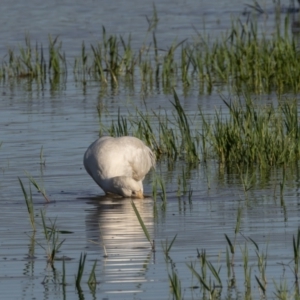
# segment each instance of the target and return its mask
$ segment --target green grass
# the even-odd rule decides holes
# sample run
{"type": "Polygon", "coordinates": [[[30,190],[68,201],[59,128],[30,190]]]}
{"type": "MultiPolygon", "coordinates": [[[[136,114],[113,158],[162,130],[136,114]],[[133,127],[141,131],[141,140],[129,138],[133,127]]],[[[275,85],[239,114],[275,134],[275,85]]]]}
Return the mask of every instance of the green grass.
{"type": "Polygon", "coordinates": [[[131,199],[131,204],[136,216],[143,231],[145,235],[145,236],[149,242],[151,246],[152,251],[155,252],[155,241],[151,239],[149,232],[138,210],[136,206],[132,200],[131,199]]]}
{"type": "Polygon", "coordinates": [[[37,191],[41,193],[48,204],[50,201],[50,200],[46,193],[45,189],[39,185],[35,179],[27,172],[25,170],[25,173],[27,176],[29,180],[32,184],[37,190],[37,191]]]}
{"type": "Polygon", "coordinates": [[[35,217],[34,212],[34,207],[32,195],[31,188],[30,184],[29,187],[29,195],[27,192],[23,184],[22,180],[18,177],[19,183],[21,187],[25,201],[30,222],[33,231],[36,231],[35,217]]]}
{"type": "Polygon", "coordinates": [[[66,239],[60,240],[59,235],[62,233],[66,234],[72,232],[58,230],[56,226],[56,219],[53,223],[50,219],[50,225],[46,225],[45,213],[42,211],[40,212],[41,216],[42,224],[44,236],[45,237],[46,245],[43,245],[42,243],[35,241],[46,251],[47,257],[47,262],[52,266],[50,267],[54,268],[54,262],[57,253],[66,239]]]}
{"type": "Polygon", "coordinates": [[[49,36],[48,53],[37,43],[33,46],[28,35],[25,39],[25,46],[20,46],[18,50],[9,48],[7,57],[3,62],[0,71],[0,79],[14,78],[21,79],[34,79],[44,84],[47,79],[55,89],[59,85],[60,77],[71,73],[85,86],[89,80],[97,81],[101,85],[117,88],[124,79],[133,87],[135,82],[141,82],[141,87],[146,90],[153,89],[158,83],[165,93],[172,93],[173,88],[179,81],[185,91],[192,87],[199,87],[200,93],[211,93],[215,86],[226,86],[230,92],[237,93],[246,90],[255,94],[275,92],[281,94],[288,92],[296,93],[300,92],[300,84],[297,79],[300,75],[300,62],[296,39],[288,33],[290,21],[287,16],[283,25],[278,21],[274,34],[267,36],[258,30],[256,20],[249,18],[244,21],[238,19],[232,22],[231,29],[223,33],[221,38],[212,40],[207,36],[196,31],[194,38],[187,40],[175,41],[163,50],[156,37],[156,29],[159,24],[159,14],[154,5],[153,17],[147,17],[148,29],[139,47],[133,48],[131,44],[132,38],[130,34],[126,37],[110,35],[103,25],[102,32],[102,39],[88,48],[83,41],[73,64],[68,58],[62,47],[62,42],[56,37],[49,36]]]}
{"type": "Polygon", "coordinates": [[[204,115],[201,108],[192,115],[187,115],[181,104],[178,95],[174,92],[173,110],[167,114],[159,112],[143,112],[138,110],[133,113],[128,112],[128,116],[118,114],[117,120],[112,120],[111,126],[105,128],[104,124],[100,125],[102,134],[107,133],[113,136],[132,135],[141,138],[152,148],[158,158],[166,157],[170,161],[185,161],[190,167],[194,167],[211,159],[217,160],[221,165],[236,169],[241,178],[245,195],[250,190],[255,182],[253,171],[257,166],[260,171],[266,170],[273,166],[290,166],[300,159],[299,119],[296,100],[292,99],[286,99],[277,106],[259,104],[247,94],[244,98],[223,100],[226,109],[217,109],[213,115],[204,115]]]}

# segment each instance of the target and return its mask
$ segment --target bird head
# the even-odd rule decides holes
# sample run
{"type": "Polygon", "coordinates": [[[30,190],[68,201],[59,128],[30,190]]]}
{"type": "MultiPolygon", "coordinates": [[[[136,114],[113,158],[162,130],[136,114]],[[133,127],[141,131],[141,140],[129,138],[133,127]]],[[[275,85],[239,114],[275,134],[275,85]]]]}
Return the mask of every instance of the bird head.
{"type": "Polygon", "coordinates": [[[120,195],[124,197],[130,197],[143,199],[144,197],[142,187],[140,183],[139,183],[135,180],[129,177],[123,176],[119,176],[111,178],[111,184],[110,189],[112,193],[120,195]]]}

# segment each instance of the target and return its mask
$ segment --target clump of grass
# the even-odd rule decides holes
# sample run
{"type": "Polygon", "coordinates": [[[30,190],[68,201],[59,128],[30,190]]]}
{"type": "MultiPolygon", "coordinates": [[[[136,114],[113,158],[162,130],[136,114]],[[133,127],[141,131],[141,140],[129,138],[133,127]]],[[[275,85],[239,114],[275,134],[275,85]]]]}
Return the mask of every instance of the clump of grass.
{"type": "Polygon", "coordinates": [[[255,104],[255,100],[250,98],[248,94],[235,101],[222,99],[228,110],[225,114],[222,110],[217,110],[213,117],[204,115],[199,107],[199,114],[192,119],[188,117],[180,103],[178,96],[174,90],[173,114],[152,112],[151,115],[137,110],[134,116],[129,113],[128,117],[121,116],[119,112],[117,121],[112,121],[112,125],[106,129],[101,124],[101,132],[105,131],[114,136],[131,135],[141,138],[152,148],[158,158],[165,156],[169,161],[184,160],[192,167],[201,160],[205,163],[209,158],[217,159],[221,165],[237,168],[241,176],[245,195],[251,189],[254,183],[254,175],[250,176],[249,168],[255,165],[261,170],[265,170],[273,166],[285,166],[291,164],[300,159],[299,126],[299,120],[296,102],[287,100],[276,108],[272,105],[266,106],[255,104]],[[202,121],[200,131],[195,125],[200,114],[202,121]],[[156,128],[150,123],[159,123],[156,128]]]}
{"type": "Polygon", "coordinates": [[[46,251],[47,255],[47,261],[53,269],[54,267],[54,261],[57,253],[64,242],[66,240],[59,241],[59,234],[62,233],[70,233],[72,232],[65,231],[61,231],[56,228],[56,219],[53,223],[50,219],[50,226],[46,225],[45,215],[43,211],[41,211],[41,216],[43,228],[44,235],[46,242],[46,246],[45,246],[38,242],[37,243],[46,251]]]}
{"type": "MultiPolygon", "coordinates": [[[[78,267],[77,273],[75,276],[75,285],[77,290],[80,295],[82,295],[82,290],[81,286],[82,278],[84,273],[85,265],[87,254],[85,253],[83,254],[81,253],[79,262],[78,267]]],[[[96,292],[95,291],[95,288],[98,282],[97,283],[95,271],[97,263],[97,259],[94,263],[88,279],[87,283],[92,293],[96,292]]]]}
{"type": "Polygon", "coordinates": [[[263,169],[271,166],[287,164],[294,162],[300,158],[300,145],[297,133],[299,130],[299,124],[291,119],[298,118],[297,107],[295,103],[286,102],[276,110],[273,106],[263,107],[255,107],[254,102],[247,97],[244,104],[239,101],[228,102],[223,100],[229,110],[229,116],[224,117],[221,112],[216,112],[214,120],[211,124],[210,133],[209,137],[211,140],[212,149],[221,163],[229,165],[232,164],[239,164],[246,167],[250,165],[257,164],[263,169]],[[293,113],[286,113],[292,111],[293,113]]]}
{"type": "Polygon", "coordinates": [[[220,276],[220,266],[217,270],[211,262],[207,260],[206,254],[203,250],[200,258],[202,274],[201,274],[197,271],[195,266],[193,263],[187,264],[188,267],[192,273],[196,278],[199,282],[204,291],[204,297],[202,298],[206,298],[205,295],[205,291],[209,293],[209,298],[212,299],[216,299],[221,295],[222,287],[222,282],[220,276]],[[206,269],[207,267],[210,271],[211,275],[214,279],[216,281],[209,280],[208,281],[206,277],[207,277],[206,269]]]}
{"type": "Polygon", "coordinates": [[[25,35],[25,47],[19,46],[19,56],[11,49],[8,50],[8,62],[4,62],[1,70],[0,71],[0,78],[6,79],[6,77],[13,78],[22,78],[37,79],[43,84],[47,77],[47,73],[51,75],[52,73],[55,78],[61,74],[66,72],[66,59],[64,54],[62,54],[61,46],[61,42],[58,42],[58,37],[53,39],[49,34],[49,61],[48,65],[44,54],[44,49],[36,43],[35,47],[32,46],[31,41],[29,35],[25,35]]]}

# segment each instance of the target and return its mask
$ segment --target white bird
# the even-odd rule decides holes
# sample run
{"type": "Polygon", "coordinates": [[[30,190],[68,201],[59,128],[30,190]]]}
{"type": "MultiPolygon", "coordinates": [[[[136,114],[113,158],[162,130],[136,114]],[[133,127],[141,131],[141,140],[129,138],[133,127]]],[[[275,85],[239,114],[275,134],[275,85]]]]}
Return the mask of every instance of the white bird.
{"type": "Polygon", "coordinates": [[[118,137],[116,138],[106,136],[98,139],[91,144],[85,152],[83,161],[86,171],[103,190],[106,194],[110,193],[119,195],[126,197],[144,198],[142,181],[151,168],[151,167],[155,167],[155,155],[142,141],[137,138],[129,136],[118,137]]]}

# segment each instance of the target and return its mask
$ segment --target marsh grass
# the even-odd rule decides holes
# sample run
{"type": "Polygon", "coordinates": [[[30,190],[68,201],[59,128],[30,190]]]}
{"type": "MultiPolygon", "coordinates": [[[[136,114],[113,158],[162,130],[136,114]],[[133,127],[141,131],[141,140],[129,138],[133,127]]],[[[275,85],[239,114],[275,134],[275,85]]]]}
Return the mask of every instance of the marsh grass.
{"type": "MultiPolygon", "coordinates": [[[[223,100],[229,111],[229,116],[224,116],[221,111],[216,111],[213,122],[210,123],[210,137],[213,152],[217,155],[219,162],[225,164],[238,164],[244,168],[254,164],[258,165],[262,170],[273,166],[287,165],[299,159],[300,155],[300,145],[297,133],[299,129],[299,124],[293,120],[298,118],[297,107],[294,102],[285,102],[276,109],[271,105],[269,106],[255,105],[253,100],[247,97],[244,103],[237,101],[229,101],[223,100]]],[[[248,178],[249,186],[251,186],[251,178],[248,178]]],[[[247,191],[247,183],[245,186],[247,191]]]]}
{"type": "MultiPolygon", "coordinates": [[[[132,135],[144,140],[153,150],[157,158],[166,157],[170,161],[184,160],[192,168],[211,159],[215,159],[219,162],[220,166],[234,168],[240,175],[245,196],[255,184],[255,167],[260,173],[274,166],[288,167],[300,159],[299,126],[299,120],[296,101],[292,99],[286,99],[277,106],[259,104],[247,94],[236,99],[222,99],[227,111],[217,109],[213,115],[204,115],[200,107],[198,112],[193,116],[187,116],[176,92],[174,91],[172,104],[174,109],[171,113],[151,112],[143,112],[138,110],[133,114],[122,116],[119,111],[117,120],[112,120],[110,128],[100,124],[102,134],[108,133],[113,136],[132,135]],[[199,124],[199,116],[201,121],[199,124]]],[[[284,182],[282,182],[281,189],[282,194],[284,182]]]]}
{"type": "Polygon", "coordinates": [[[36,241],[36,243],[42,247],[46,252],[47,256],[47,261],[54,270],[54,261],[57,253],[65,241],[65,239],[64,239],[60,241],[59,238],[59,234],[67,234],[72,232],[58,230],[56,226],[56,218],[53,223],[53,221],[49,220],[50,221],[50,225],[49,227],[46,223],[45,217],[45,213],[41,210],[40,214],[41,216],[43,231],[46,243],[46,247],[41,243],[36,241]]]}
{"type": "MultiPolygon", "coordinates": [[[[249,295],[251,294],[251,282],[252,266],[249,266],[249,252],[248,247],[246,242],[243,249],[241,247],[242,258],[243,256],[243,262],[244,274],[245,282],[246,294],[249,295]]],[[[232,282],[231,280],[230,286],[232,286],[232,282]]],[[[229,278],[230,276],[230,272],[228,276],[229,278]]],[[[230,268],[229,269],[230,271],[230,268]]]]}
{"type": "Polygon", "coordinates": [[[197,148],[198,150],[198,143],[197,138],[194,137],[191,130],[190,125],[191,122],[189,121],[183,108],[181,104],[178,96],[175,90],[174,91],[174,102],[171,102],[174,107],[177,114],[175,118],[176,122],[177,125],[178,123],[180,134],[181,134],[180,138],[181,142],[181,150],[186,153],[186,160],[190,163],[197,163],[199,160],[198,153],[197,148]]]}
{"type": "Polygon", "coordinates": [[[176,239],[177,235],[178,234],[176,234],[169,244],[168,240],[167,238],[165,242],[162,242],[162,248],[165,255],[165,258],[168,259],[169,257],[169,252],[170,252],[173,245],[176,239]]]}
{"type": "Polygon", "coordinates": [[[39,192],[42,194],[47,203],[51,202],[50,201],[48,197],[44,188],[40,186],[37,182],[29,173],[25,171],[25,173],[27,176],[29,180],[32,184],[37,190],[39,192]]]}
{"type": "Polygon", "coordinates": [[[173,267],[170,275],[169,273],[169,280],[171,288],[171,292],[172,292],[174,299],[179,300],[183,299],[182,296],[181,282],[178,276],[178,275],[174,269],[173,267]]]}
{"type": "Polygon", "coordinates": [[[165,183],[162,177],[157,174],[154,174],[152,184],[152,195],[155,202],[156,204],[157,196],[159,196],[161,200],[161,209],[165,211],[167,207],[167,195],[165,183]]]}
{"type": "Polygon", "coordinates": [[[44,155],[43,146],[41,146],[40,155],[40,164],[41,166],[45,166],[46,160],[44,159],[44,155]]]}
{"type": "Polygon", "coordinates": [[[43,85],[43,83],[47,77],[47,74],[52,75],[57,77],[59,75],[66,72],[66,58],[62,51],[62,46],[61,42],[58,42],[58,38],[52,38],[49,34],[49,62],[47,63],[44,52],[43,45],[39,46],[37,42],[35,46],[32,45],[29,35],[25,35],[25,46],[19,46],[19,54],[16,54],[13,49],[8,49],[8,61],[4,61],[0,73],[0,78],[4,79],[9,78],[14,78],[23,79],[21,78],[38,79],[43,85]]]}
{"type": "Polygon", "coordinates": [[[149,232],[139,212],[136,206],[132,200],[131,199],[131,204],[136,216],[143,231],[145,235],[151,246],[152,251],[155,252],[155,244],[154,240],[151,239],[149,232]]]}
{"type": "Polygon", "coordinates": [[[21,187],[25,201],[28,213],[31,226],[34,232],[35,231],[36,231],[35,219],[34,210],[33,200],[32,196],[31,187],[29,184],[29,195],[27,192],[23,184],[22,180],[18,177],[19,183],[21,187]]]}
{"type": "Polygon", "coordinates": [[[236,251],[236,248],[237,236],[239,232],[241,224],[242,216],[242,209],[243,208],[239,207],[237,212],[236,223],[233,242],[231,240],[228,236],[227,234],[224,234],[229,247],[229,249],[227,247],[226,252],[226,258],[227,262],[228,276],[231,274],[232,276],[231,280],[231,285],[235,285],[236,277],[235,279],[234,263],[234,259],[236,251]],[[231,258],[230,259],[229,252],[230,250],[231,256],[231,258]],[[230,271],[230,266],[231,268],[231,273],[230,271]]]}
{"type": "MultiPolygon", "coordinates": [[[[81,51],[74,60],[72,73],[82,82],[84,89],[89,79],[97,80],[99,84],[110,85],[116,89],[124,78],[129,83],[141,82],[141,88],[152,89],[156,86],[162,86],[165,93],[171,93],[174,86],[180,81],[185,90],[192,86],[199,86],[200,92],[211,93],[214,87],[222,85],[227,86],[230,91],[237,92],[245,90],[255,94],[268,93],[274,91],[278,94],[289,92],[297,93],[300,89],[300,84],[297,79],[300,75],[300,69],[299,54],[296,40],[288,33],[290,21],[288,15],[283,23],[278,21],[274,34],[268,36],[259,30],[255,18],[250,17],[245,20],[238,19],[233,21],[230,29],[222,34],[221,38],[211,40],[208,35],[199,33],[195,28],[195,35],[191,42],[186,39],[175,41],[170,45],[164,48],[160,46],[156,34],[159,23],[158,13],[154,5],[152,17],[146,17],[148,28],[140,46],[133,48],[131,44],[132,38],[130,34],[126,37],[111,35],[102,26],[102,39],[96,44],[87,47],[84,42],[80,45],[81,51]]],[[[0,70],[0,78],[32,78],[44,82],[48,75],[49,81],[58,82],[58,76],[67,74],[67,58],[62,48],[62,42],[56,37],[49,36],[48,51],[45,56],[43,47],[38,45],[32,46],[29,36],[25,36],[25,47],[19,47],[19,53],[10,48],[0,70]]]]}
{"type": "MultiPolygon", "coordinates": [[[[85,253],[81,253],[78,265],[77,273],[75,276],[75,284],[77,291],[79,295],[83,296],[83,292],[81,286],[85,268],[87,254],[85,253]]],[[[98,283],[96,277],[95,270],[97,265],[97,261],[96,259],[89,275],[87,283],[89,288],[93,295],[95,292],[96,286],[98,283]]]]}
{"type": "Polygon", "coordinates": [[[192,263],[188,264],[187,265],[190,270],[195,277],[199,282],[200,285],[203,290],[204,294],[203,296],[205,299],[205,293],[208,292],[209,294],[209,299],[215,299],[219,297],[221,293],[222,289],[222,283],[219,273],[220,275],[220,266],[217,270],[211,262],[207,260],[206,254],[203,250],[200,256],[201,270],[202,274],[199,273],[196,269],[196,265],[192,263]],[[210,271],[210,273],[209,280],[207,277],[207,267],[210,271]]]}
{"type": "MultiPolygon", "coordinates": [[[[269,297],[267,289],[268,282],[266,276],[266,271],[268,255],[268,244],[265,251],[261,251],[257,243],[252,238],[245,238],[245,242],[243,247],[240,245],[242,264],[237,264],[235,268],[243,267],[244,273],[244,292],[242,292],[241,287],[236,285],[237,283],[231,276],[231,264],[230,259],[226,258],[228,273],[228,295],[224,297],[223,284],[221,274],[222,265],[218,264],[218,268],[208,259],[208,255],[205,250],[197,251],[198,262],[191,262],[186,264],[193,278],[197,279],[200,289],[203,293],[200,299],[231,299],[231,292],[235,289],[239,291],[241,299],[255,299],[258,295],[253,293],[252,285],[256,282],[257,286],[255,288],[259,290],[261,299],[265,299],[269,297]],[[249,249],[254,245],[254,251],[257,258],[257,264],[249,264],[249,249]]],[[[271,295],[275,299],[299,299],[298,270],[299,258],[300,230],[298,230],[297,235],[293,237],[293,252],[294,256],[291,268],[295,276],[295,281],[290,288],[285,277],[280,275],[280,280],[276,281],[274,277],[270,279],[273,284],[272,291],[274,290],[271,295]]],[[[179,271],[172,269],[169,279],[172,289],[171,293],[176,297],[177,289],[181,292],[181,282],[179,278],[179,271]]],[[[176,262],[171,259],[165,250],[169,245],[166,241],[166,245],[162,244],[166,259],[171,261],[171,266],[175,266],[176,262]]],[[[284,273],[286,266],[285,264],[280,263],[284,273]]],[[[198,295],[195,299],[199,299],[198,295]]]]}
{"type": "Polygon", "coordinates": [[[85,253],[83,254],[81,253],[78,265],[77,276],[76,274],[75,279],[76,287],[78,291],[81,291],[81,281],[83,276],[85,264],[85,262],[87,254],[85,253]]]}
{"type": "Polygon", "coordinates": [[[95,289],[97,282],[95,270],[97,265],[97,260],[95,260],[87,282],[89,287],[92,292],[95,292],[95,289]]]}
{"type": "Polygon", "coordinates": [[[300,249],[300,229],[298,228],[296,239],[294,235],[293,238],[293,245],[294,263],[294,269],[295,281],[298,286],[299,276],[298,272],[299,273],[300,249]]]}

